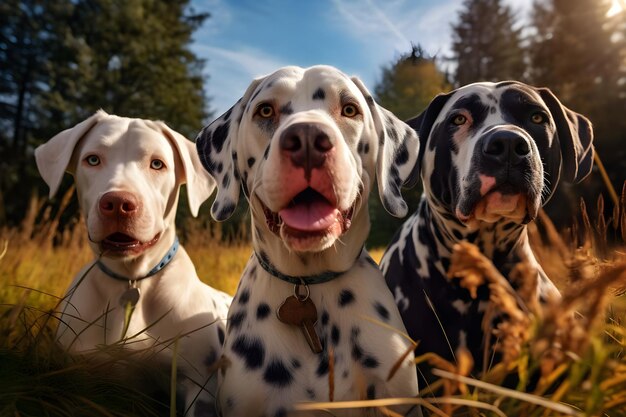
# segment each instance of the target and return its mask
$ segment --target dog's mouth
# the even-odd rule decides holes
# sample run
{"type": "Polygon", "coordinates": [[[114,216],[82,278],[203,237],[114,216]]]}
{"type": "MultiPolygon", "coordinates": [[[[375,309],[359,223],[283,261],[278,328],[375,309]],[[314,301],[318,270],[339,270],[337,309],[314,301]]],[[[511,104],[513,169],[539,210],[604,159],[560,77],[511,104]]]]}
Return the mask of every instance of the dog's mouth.
{"type": "Polygon", "coordinates": [[[456,209],[456,216],[462,222],[468,225],[474,225],[478,222],[495,223],[501,220],[507,220],[522,224],[528,223],[537,216],[538,206],[536,199],[528,192],[506,183],[488,190],[484,195],[477,198],[464,204],[459,204],[456,209]]]}
{"type": "Polygon", "coordinates": [[[349,209],[341,211],[323,195],[311,187],[307,188],[299,193],[283,208],[276,212],[271,211],[266,205],[261,202],[268,227],[272,232],[289,240],[298,240],[316,238],[322,238],[332,235],[338,237],[349,230],[354,212],[354,203],[349,209]]]}
{"type": "Polygon", "coordinates": [[[140,254],[141,253],[158,242],[161,233],[157,233],[151,240],[143,242],[127,234],[119,232],[116,232],[109,235],[102,240],[100,244],[103,254],[110,256],[124,256],[140,254]]]}

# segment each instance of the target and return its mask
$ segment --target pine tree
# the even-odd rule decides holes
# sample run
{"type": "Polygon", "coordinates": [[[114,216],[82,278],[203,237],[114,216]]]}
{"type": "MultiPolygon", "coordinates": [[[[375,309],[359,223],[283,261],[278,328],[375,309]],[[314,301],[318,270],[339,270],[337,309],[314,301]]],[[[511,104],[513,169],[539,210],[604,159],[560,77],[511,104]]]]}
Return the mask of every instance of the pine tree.
{"type": "Polygon", "coordinates": [[[525,70],[524,56],[521,35],[521,30],[510,7],[503,5],[501,0],[464,0],[463,9],[459,12],[458,21],[452,25],[453,33],[453,60],[456,64],[455,79],[455,84],[459,86],[478,81],[498,81],[510,79],[523,79],[525,70]]]}

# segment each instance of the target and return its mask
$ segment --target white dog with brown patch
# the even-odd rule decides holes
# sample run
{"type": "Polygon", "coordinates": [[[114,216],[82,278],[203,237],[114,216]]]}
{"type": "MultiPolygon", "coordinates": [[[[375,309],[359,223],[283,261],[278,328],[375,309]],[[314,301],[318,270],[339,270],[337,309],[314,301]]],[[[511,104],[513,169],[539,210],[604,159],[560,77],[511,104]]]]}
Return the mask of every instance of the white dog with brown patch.
{"type": "Polygon", "coordinates": [[[174,223],[181,184],[186,183],[189,206],[192,214],[196,216],[200,205],[209,197],[215,186],[213,179],[203,170],[196,154],[193,143],[161,122],[119,117],[100,111],[81,123],[60,133],[36,149],[35,154],[39,172],[50,188],[50,198],[56,194],[65,170],[74,176],[81,212],[85,219],[90,245],[97,258],[80,272],[70,286],[61,306],[62,310],[57,336],[60,343],[74,353],[96,351],[98,345],[120,342],[130,349],[141,349],[154,346],[163,352],[163,359],[171,360],[173,343],[178,339],[179,364],[184,376],[186,408],[192,407],[192,415],[214,415],[213,398],[217,383],[208,368],[220,357],[224,333],[224,322],[231,300],[229,296],[200,282],[190,258],[178,242],[174,223]]]}

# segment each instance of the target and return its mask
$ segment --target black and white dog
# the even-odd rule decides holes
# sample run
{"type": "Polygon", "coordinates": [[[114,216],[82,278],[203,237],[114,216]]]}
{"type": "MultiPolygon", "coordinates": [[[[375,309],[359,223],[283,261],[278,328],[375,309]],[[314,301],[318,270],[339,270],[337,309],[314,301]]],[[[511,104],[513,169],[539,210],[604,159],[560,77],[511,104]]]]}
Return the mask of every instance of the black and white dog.
{"type": "Polygon", "coordinates": [[[539,209],[553,194],[560,180],[579,182],[590,173],[593,161],[592,130],[590,122],[583,116],[565,108],[549,89],[532,87],[519,82],[508,81],[497,83],[475,83],[436,97],[423,113],[407,122],[418,132],[420,141],[419,167],[425,190],[419,208],[403,225],[389,246],[381,262],[381,268],[392,291],[410,336],[420,342],[416,355],[432,351],[452,361],[457,347],[466,346],[472,354],[479,370],[482,365],[484,338],[481,323],[489,298],[488,287],[480,288],[476,300],[470,297],[469,291],[447,276],[453,244],[463,240],[476,244],[506,278],[515,263],[526,260],[537,267],[539,275],[537,294],[541,298],[559,292],[538,265],[530,248],[525,225],[535,218],[539,209]]]}
{"type": "MultiPolygon", "coordinates": [[[[405,328],[381,272],[363,247],[370,226],[366,200],[376,177],[384,207],[399,217],[409,211],[399,192],[402,185],[411,182],[419,145],[417,136],[412,129],[376,103],[358,78],[351,78],[329,65],[307,68],[285,67],[252,82],[240,101],[198,135],[197,146],[202,163],[218,182],[218,195],[212,207],[213,217],[221,221],[233,214],[242,190],[251,207],[254,252],[244,271],[229,314],[223,354],[229,365],[220,372],[218,400],[222,416],[290,416],[295,403],[306,401],[347,400],[417,396],[417,379],[412,353],[402,360],[411,344],[401,336],[405,328]],[[404,364],[392,373],[399,360],[404,364]],[[370,316],[385,325],[365,319],[370,316]]],[[[344,410],[335,415],[363,416],[363,410],[344,410]]]]}

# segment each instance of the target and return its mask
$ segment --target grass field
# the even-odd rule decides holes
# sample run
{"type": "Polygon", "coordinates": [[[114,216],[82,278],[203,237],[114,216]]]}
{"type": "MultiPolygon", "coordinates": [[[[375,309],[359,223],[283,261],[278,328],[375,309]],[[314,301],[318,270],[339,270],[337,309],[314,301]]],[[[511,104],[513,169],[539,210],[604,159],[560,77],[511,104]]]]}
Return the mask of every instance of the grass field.
{"type": "MultiPolygon", "coordinates": [[[[621,243],[626,235],[626,193],[621,194],[621,209],[615,209],[611,218],[583,219],[581,225],[562,235],[556,232],[546,217],[530,228],[533,248],[545,270],[558,283],[564,297],[540,307],[522,286],[519,297],[514,296],[490,262],[469,245],[460,247],[452,268],[455,276],[469,287],[486,283],[492,290],[492,314],[504,313],[508,317],[496,330],[504,360],[477,380],[471,377],[471,359],[459,352],[457,363],[449,363],[432,356],[422,358],[441,370],[439,382],[423,389],[420,397],[412,400],[429,409],[433,415],[503,416],[626,416],[626,328],[624,324],[626,302],[621,294],[626,288],[626,247],[621,243]],[[501,383],[507,375],[515,375],[518,381],[517,390],[501,388],[501,383]]],[[[93,258],[85,239],[84,226],[80,224],[62,237],[54,236],[58,219],[45,213],[38,227],[34,219],[39,203],[35,200],[21,228],[0,230],[0,416],[93,416],[165,415],[168,401],[158,401],[138,389],[145,380],[168,394],[169,374],[149,366],[150,353],[131,354],[117,347],[103,347],[99,358],[68,355],[54,343],[55,308],[65,289],[79,269],[93,258]]],[[[191,230],[183,242],[203,280],[218,289],[234,294],[239,276],[252,251],[245,243],[225,245],[207,231],[191,230]]],[[[306,406],[328,410],[365,404],[319,403],[306,406]]],[[[532,282],[532,271],[521,264],[515,278],[522,282],[532,282]]],[[[366,406],[376,406],[383,415],[392,415],[383,402],[370,402],[366,406]]],[[[377,261],[383,252],[375,249],[373,255],[377,261]]]]}

